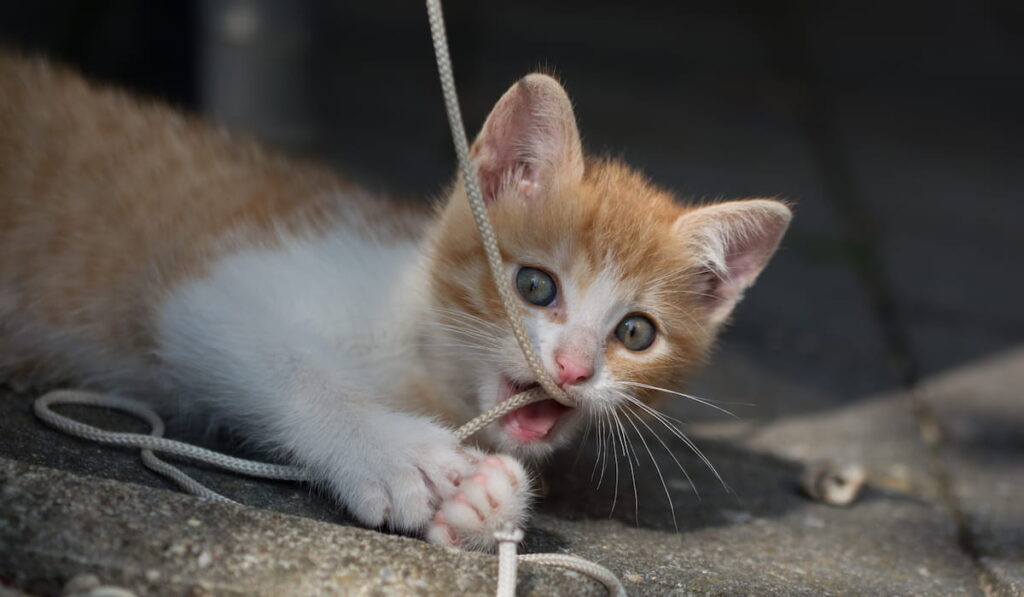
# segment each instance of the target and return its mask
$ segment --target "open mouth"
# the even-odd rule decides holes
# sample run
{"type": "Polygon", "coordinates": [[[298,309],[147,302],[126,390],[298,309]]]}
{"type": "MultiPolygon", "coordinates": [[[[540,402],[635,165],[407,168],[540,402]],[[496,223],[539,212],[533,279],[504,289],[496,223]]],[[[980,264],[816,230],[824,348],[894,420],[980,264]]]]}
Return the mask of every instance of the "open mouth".
{"type": "MultiPolygon", "coordinates": [[[[574,409],[563,405],[552,399],[547,399],[523,406],[508,413],[499,420],[501,426],[514,438],[521,443],[530,443],[545,440],[550,434],[563,416],[574,409]]],[[[513,381],[507,378],[503,378],[499,401],[503,401],[515,395],[538,386],[537,382],[525,384],[513,381]]]]}

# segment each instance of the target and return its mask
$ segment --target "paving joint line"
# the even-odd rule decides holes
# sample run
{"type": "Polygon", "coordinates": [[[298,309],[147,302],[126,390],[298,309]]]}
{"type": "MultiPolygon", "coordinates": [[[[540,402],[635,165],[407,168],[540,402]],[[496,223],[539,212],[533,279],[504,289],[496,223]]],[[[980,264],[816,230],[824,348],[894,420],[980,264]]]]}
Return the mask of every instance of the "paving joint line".
{"type": "Polygon", "coordinates": [[[987,596],[1001,592],[998,580],[982,562],[976,536],[970,528],[969,517],[956,495],[950,473],[944,465],[941,453],[946,435],[935,410],[920,393],[920,368],[901,320],[897,303],[890,289],[878,251],[879,226],[861,199],[856,180],[842,149],[836,114],[826,86],[812,60],[806,22],[802,21],[797,4],[791,1],[781,15],[764,9],[752,0],[744,0],[768,55],[769,66],[796,90],[797,113],[801,128],[822,181],[825,196],[840,216],[840,234],[856,255],[852,267],[863,287],[875,319],[880,327],[891,368],[908,399],[910,408],[917,423],[917,440],[923,443],[928,453],[929,473],[937,487],[939,498],[955,523],[957,548],[972,562],[980,590],[987,596]],[[767,32],[783,30],[782,35],[767,32]]]}

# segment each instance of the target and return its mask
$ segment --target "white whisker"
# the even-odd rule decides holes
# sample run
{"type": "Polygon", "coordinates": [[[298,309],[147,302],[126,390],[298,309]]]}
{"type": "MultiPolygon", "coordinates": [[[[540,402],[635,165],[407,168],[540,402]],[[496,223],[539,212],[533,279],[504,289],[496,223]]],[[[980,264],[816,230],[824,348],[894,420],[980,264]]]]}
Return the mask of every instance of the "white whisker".
{"type": "Polygon", "coordinates": [[[436,341],[429,340],[423,343],[424,345],[438,348],[447,348],[470,349],[476,351],[480,351],[484,348],[487,348],[479,345],[463,342],[445,341],[436,341]]]}
{"type": "Polygon", "coordinates": [[[717,405],[711,401],[680,392],[675,391],[643,383],[626,381],[621,381],[618,383],[625,385],[644,388],[669,394],[689,399],[696,402],[715,409],[734,418],[740,419],[737,415],[717,405]]]}
{"type": "Polygon", "coordinates": [[[462,311],[451,309],[435,307],[426,307],[426,310],[436,313],[456,322],[463,323],[471,323],[475,325],[487,328],[500,333],[505,331],[501,325],[491,322],[462,311]]]}
{"type": "MultiPolygon", "coordinates": [[[[589,436],[593,421],[589,416],[586,421],[586,426],[580,440],[577,444],[577,451],[571,469],[575,470],[577,465],[586,445],[586,442],[589,436]]],[[[593,478],[592,474],[591,478],[593,478]]]]}
{"type": "Polygon", "coordinates": [[[661,470],[643,435],[632,419],[639,416],[634,413],[631,417],[629,409],[622,409],[624,417],[636,431],[638,436],[641,440],[657,472],[668,502],[675,530],[678,532],[678,525],[671,495],[661,470]]]}
{"type": "Polygon", "coordinates": [[[617,504],[619,477],[619,472],[617,442],[611,423],[612,423],[610,416],[608,420],[609,434],[609,438],[611,441],[612,450],[611,451],[614,458],[614,473],[615,483],[613,495],[613,501],[609,513],[610,518],[613,514],[617,504]]]}
{"type": "MultiPolygon", "coordinates": [[[[607,452],[605,422],[600,415],[596,417],[598,425],[598,451],[595,459],[594,468],[596,470],[598,462],[601,461],[601,470],[596,487],[596,489],[600,489],[607,463],[607,452]]],[[[592,480],[594,471],[592,471],[592,480]]]]}
{"type": "MultiPolygon", "coordinates": [[[[615,390],[615,392],[629,403],[628,406],[635,406],[640,408],[644,412],[659,420],[664,425],[669,421],[682,425],[686,424],[684,422],[659,411],[645,404],[635,397],[620,390],[615,390]]],[[[669,454],[692,487],[697,495],[698,499],[700,499],[699,491],[688,473],[675,456],[673,451],[652,428],[646,422],[642,417],[638,420],[647,427],[658,441],[659,441],[669,454]]]]}
{"type": "MultiPolygon", "coordinates": [[[[686,445],[715,476],[725,489],[726,493],[733,493],[732,488],[725,481],[705,454],[703,454],[694,442],[680,429],[669,422],[672,418],[649,407],[644,403],[635,397],[623,392],[617,392],[631,403],[634,404],[661,424],[686,445]]],[[[685,470],[680,464],[680,468],[693,487],[693,491],[696,492],[696,487],[685,470]]]]}
{"type": "Polygon", "coordinates": [[[664,426],[676,437],[685,443],[702,461],[721,483],[728,493],[732,493],[732,490],[724,480],[710,461],[696,445],[693,441],[689,438],[677,427],[673,425],[658,411],[644,404],[640,401],[630,396],[625,396],[631,403],[640,407],[657,420],[664,426]]]}
{"type": "MultiPolygon", "coordinates": [[[[634,506],[635,524],[639,526],[639,517],[638,494],[634,468],[630,453],[626,451],[626,446],[630,446],[630,450],[632,449],[625,429],[616,411],[612,409],[611,413],[615,421],[620,432],[620,436],[624,446],[623,451],[629,466],[634,497],[634,506]]],[[[635,454],[632,456],[635,458],[635,454]]]]}
{"type": "MultiPolygon", "coordinates": [[[[457,326],[436,322],[427,322],[423,325],[447,331],[453,335],[460,336],[468,340],[479,340],[489,346],[495,348],[500,348],[502,345],[500,337],[488,334],[482,331],[467,327],[457,326]]],[[[428,339],[433,337],[427,336],[428,339]]]]}

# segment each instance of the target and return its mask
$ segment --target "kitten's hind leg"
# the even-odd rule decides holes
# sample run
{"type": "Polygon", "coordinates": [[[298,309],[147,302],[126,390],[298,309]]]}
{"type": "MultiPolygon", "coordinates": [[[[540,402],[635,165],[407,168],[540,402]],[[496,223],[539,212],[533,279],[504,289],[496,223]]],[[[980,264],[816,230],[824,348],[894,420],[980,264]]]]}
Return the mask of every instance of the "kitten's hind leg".
{"type": "Polygon", "coordinates": [[[500,455],[481,457],[474,473],[462,481],[454,494],[442,503],[427,530],[427,539],[433,543],[476,550],[493,550],[495,544],[494,533],[510,522],[517,527],[524,523],[531,495],[529,479],[521,464],[511,457],[500,455]]]}

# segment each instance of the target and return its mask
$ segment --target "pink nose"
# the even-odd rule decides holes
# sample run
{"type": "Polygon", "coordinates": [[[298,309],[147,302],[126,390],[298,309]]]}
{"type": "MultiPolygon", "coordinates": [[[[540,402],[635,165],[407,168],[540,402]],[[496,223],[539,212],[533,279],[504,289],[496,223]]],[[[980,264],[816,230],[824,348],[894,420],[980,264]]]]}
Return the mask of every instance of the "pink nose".
{"type": "Polygon", "coordinates": [[[571,357],[563,354],[556,357],[557,370],[557,382],[560,387],[579,384],[584,382],[590,378],[593,372],[591,366],[582,364],[571,357]]]}

